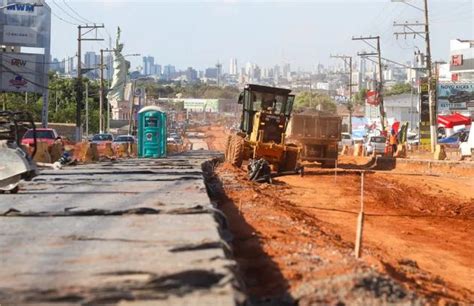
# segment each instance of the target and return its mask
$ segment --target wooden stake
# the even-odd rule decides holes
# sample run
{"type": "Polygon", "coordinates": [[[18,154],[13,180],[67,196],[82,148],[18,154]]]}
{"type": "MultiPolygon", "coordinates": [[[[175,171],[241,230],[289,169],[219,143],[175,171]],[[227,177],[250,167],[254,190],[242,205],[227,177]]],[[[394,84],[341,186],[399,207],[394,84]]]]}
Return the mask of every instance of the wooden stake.
{"type": "Polygon", "coordinates": [[[361,256],[362,250],[362,246],[363,230],[365,217],[364,214],[364,172],[361,172],[361,205],[360,212],[358,216],[356,233],[355,254],[356,258],[360,258],[361,256]]]}

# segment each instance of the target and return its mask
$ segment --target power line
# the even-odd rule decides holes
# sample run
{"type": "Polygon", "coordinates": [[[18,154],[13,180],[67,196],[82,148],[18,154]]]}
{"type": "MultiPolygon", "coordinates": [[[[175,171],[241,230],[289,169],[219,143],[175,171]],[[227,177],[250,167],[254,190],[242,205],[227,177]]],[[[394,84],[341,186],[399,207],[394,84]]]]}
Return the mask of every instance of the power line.
{"type": "Polygon", "coordinates": [[[63,3],[76,15],[83,21],[80,22],[90,23],[94,23],[89,20],[83,17],[75,10],[68,4],[66,0],[63,0],[63,3]]]}
{"type": "Polygon", "coordinates": [[[83,21],[70,14],[70,13],[57,3],[56,0],[51,0],[53,4],[57,7],[68,16],[74,20],[80,23],[83,23],[83,21]]]}
{"type": "MultiPolygon", "coordinates": [[[[79,24],[69,21],[63,18],[57,14],[55,13],[53,9],[51,9],[51,14],[58,19],[66,23],[71,25],[78,26],[79,24]]],[[[46,0],[42,0],[43,3],[46,0]]]]}

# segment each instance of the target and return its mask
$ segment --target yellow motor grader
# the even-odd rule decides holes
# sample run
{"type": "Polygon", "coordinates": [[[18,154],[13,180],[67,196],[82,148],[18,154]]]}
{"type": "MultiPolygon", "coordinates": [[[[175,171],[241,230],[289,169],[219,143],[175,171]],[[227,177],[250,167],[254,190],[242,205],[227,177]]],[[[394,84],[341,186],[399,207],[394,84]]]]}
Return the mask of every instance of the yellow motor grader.
{"type": "MultiPolygon", "coordinates": [[[[290,118],[292,113],[295,96],[291,94],[291,90],[288,89],[248,84],[240,95],[238,101],[243,106],[242,113],[240,130],[235,134],[228,137],[226,146],[225,157],[227,162],[237,167],[242,167],[243,161],[250,160],[249,169],[253,167],[253,171],[258,172],[263,164],[267,166],[271,171],[279,173],[288,172],[298,172],[302,170],[299,164],[299,156],[301,149],[297,146],[285,143],[286,132],[290,118]]],[[[253,176],[259,176],[257,173],[253,176]]]]}

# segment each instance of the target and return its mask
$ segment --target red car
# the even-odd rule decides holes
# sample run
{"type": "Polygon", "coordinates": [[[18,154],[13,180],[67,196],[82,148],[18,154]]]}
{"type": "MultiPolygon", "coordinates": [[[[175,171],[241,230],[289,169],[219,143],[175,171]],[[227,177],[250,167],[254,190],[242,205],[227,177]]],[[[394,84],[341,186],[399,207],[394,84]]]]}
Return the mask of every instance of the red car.
{"type": "MultiPolygon", "coordinates": [[[[48,143],[49,146],[52,146],[59,135],[58,134],[55,129],[43,128],[37,128],[36,131],[36,136],[37,142],[43,142],[48,143]]],[[[22,145],[33,145],[34,143],[34,139],[33,130],[29,129],[25,134],[22,139],[22,145]]]]}

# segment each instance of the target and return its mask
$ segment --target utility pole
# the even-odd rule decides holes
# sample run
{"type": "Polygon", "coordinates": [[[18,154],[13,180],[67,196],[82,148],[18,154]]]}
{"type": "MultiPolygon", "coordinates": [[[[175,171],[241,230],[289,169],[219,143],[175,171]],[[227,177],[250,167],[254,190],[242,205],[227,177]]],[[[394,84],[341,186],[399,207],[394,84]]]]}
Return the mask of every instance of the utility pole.
{"type": "Polygon", "coordinates": [[[99,103],[99,130],[101,134],[104,133],[103,124],[103,113],[104,93],[104,51],[102,48],[100,51],[100,76],[99,103]]]}
{"type": "Polygon", "coordinates": [[[76,142],[80,142],[82,140],[81,133],[82,126],[81,121],[81,112],[83,100],[82,75],[82,41],[103,41],[103,39],[97,38],[97,29],[104,28],[104,24],[100,25],[92,24],[94,25],[78,25],[78,55],[77,53],[78,60],[77,75],[76,94],[76,133],[75,137],[76,142]],[[96,30],[95,38],[85,38],[84,36],[93,31],[96,30]],[[83,34],[82,29],[88,30],[83,34]]]}
{"type": "Polygon", "coordinates": [[[345,68],[348,63],[349,65],[349,85],[348,83],[349,91],[349,103],[348,107],[349,113],[349,133],[352,134],[352,123],[353,107],[354,107],[352,99],[353,96],[352,91],[352,87],[356,85],[357,84],[353,84],[353,80],[352,77],[353,73],[352,62],[352,56],[342,55],[330,55],[330,58],[335,58],[342,59],[344,62],[345,68]]]}
{"type": "Polygon", "coordinates": [[[358,56],[366,57],[371,56],[377,56],[378,58],[377,65],[378,63],[379,76],[379,80],[378,85],[376,90],[379,104],[380,117],[382,129],[384,132],[386,128],[386,115],[384,105],[383,92],[384,88],[383,75],[383,70],[380,40],[380,36],[376,36],[374,37],[370,36],[368,37],[364,37],[352,38],[352,40],[362,41],[377,51],[376,53],[358,53],[358,56]],[[376,45],[369,43],[370,40],[376,40],[376,45]]]}
{"type": "Polygon", "coordinates": [[[433,77],[432,65],[431,46],[430,36],[429,15],[428,0],[424,0],[424,7],[420,8],[405,1],[400,1],[424,13],[424,23],[415,22],[417,23],[394,23],[394,27],[403,27],[403,32],[394,32],[398,40],[399,35],[404,35],[406,39],[407,35],[413,35],[415,39],[418,35],[425,40],[426,48],[426,60],[427,82],[429,97],[429,107],[430,129],[431,151],[434,152],[437,144],[437,108],[435,99],[436,91],[435,80],[433,77]],[[423,31],[418,31],[415,27],[423,26],[423,31]]]}
{"type": "Polygon", "coordinates": [[[136,79],[132,82],[131,87],[131,97],[130,101],[129,120],[129,127],[128,134],[131,135],[132,135],[133,130],[132,125],[134,122],[134,117],[133,119],[134,114],[135,98],[135,92],[137,88],[137,83],[138,79],[136,79]]]}
{"type": "Polygon", "coordinates": [[[85,89],[85,93],[86,97],[85,104],[86,118],[86,122],[85,131],[87,137],[89,134],[89,93],[88,82],[86,82],[85,89]]]}

